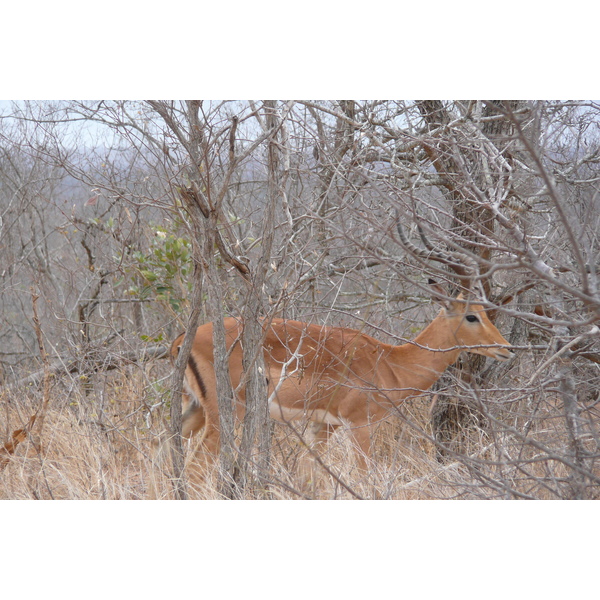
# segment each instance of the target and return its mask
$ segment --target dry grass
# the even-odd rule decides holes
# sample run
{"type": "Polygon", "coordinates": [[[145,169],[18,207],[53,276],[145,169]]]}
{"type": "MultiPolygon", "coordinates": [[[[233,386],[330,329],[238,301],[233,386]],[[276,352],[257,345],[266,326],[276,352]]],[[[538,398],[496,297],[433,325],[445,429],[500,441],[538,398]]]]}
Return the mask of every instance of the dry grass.
{"type": "MultiPolygon", "coordinates": [[[[146,496],[147,480],[148,432],[144,425],[139,405],[138,382],[124,378],[114,381],[102,406],[96,394],[86,397],[83,390],[77,389],[64,390],[59,384],[53,389],[38,449],[29,439],[19,445],[0,476],[0,499],[141,499],[146,496]]],[[[38,409],[39,399],[16,394],[9,395],[5,393],[0,399],[1,430],[4,440],[13,429],[19,428],[38,409]]]]}
{"type": "MultiPolygon", "coordinates": [[[[348,435],[342,429],[336,433],[320,457],[327,470],[316,464],[293,432],[286,425],[277,424],[274,428],[270,485],[255,497],[278,499],[316,498],[321,499],[462,499],[531,497],[546,498],[568,497],[573,484],[573,473],[561,458],[569,454],[569,441],[557,406],[549,401],[539,402],[534,423],[527,423],[522,404],[506,407],[490,415],[491,427],[472,427],[461,433],[463,454],[450,452],[441,462],[432,435],[427,397],[404,404],[401,416],[381,425],[377,431],[375,465],[367,475],[357,469],[348,435]],[[523,443],[522,431],[535,443],[523,443]]],[[[55,382],[39,445],[27,439],[18,446],[0,473],[0,499],[170,499],[174,498],[167,461],[159,462],[154,458],[153,443],[166,424],[157,411],[150,423],[144,405],[150,405],[148,379],[134,372],[108,377],[86,394],[81,382],[55,382]]],[[[23,427],[39,405],[40,398],[14,391],[0,395],[0,440],[4,443],[16,429],[23,427]]],[[[190,480],[189,491],[192,499],[219,499],[217,466],[201,485],[190,480]]],[[[591,457],[597,450],[596,437],[588,433],[585,442],[591,457]]],[[[596,497],[598,487],[593,480],[588,486],[588,497],[596,497]]],[[[596,473],[596,460],[590,468],[596,473]]],[[[187,463],[194,458],[190,450],[187,463]]]]}

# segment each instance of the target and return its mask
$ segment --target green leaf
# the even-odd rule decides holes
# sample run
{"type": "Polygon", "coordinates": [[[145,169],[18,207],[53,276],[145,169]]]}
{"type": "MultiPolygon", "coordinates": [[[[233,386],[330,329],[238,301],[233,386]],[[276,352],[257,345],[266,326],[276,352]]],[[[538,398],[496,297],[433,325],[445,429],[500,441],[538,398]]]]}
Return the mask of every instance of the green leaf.
{"type": "Polygon", "coordinates": [[[141,274],[147,281],[151,282],[155,281],[159,278],[158,277],[154,272],[147,270],[143,270],[142,269],[141,274]]]}

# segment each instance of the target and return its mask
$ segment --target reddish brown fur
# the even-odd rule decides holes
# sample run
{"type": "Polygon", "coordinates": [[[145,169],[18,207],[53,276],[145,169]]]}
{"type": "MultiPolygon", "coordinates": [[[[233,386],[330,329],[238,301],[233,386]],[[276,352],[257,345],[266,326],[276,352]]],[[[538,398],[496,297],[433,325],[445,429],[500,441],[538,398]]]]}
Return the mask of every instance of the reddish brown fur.
{"type": "MultiPolygon", "coordinates": [[[[458,301],[443,302],[444,308],[434,320],[414,341],[398,346],[385,344],[359,331],[338,327],[327,327],[290,320],[274,319],[265,326],[264,352],[269,394],[279,404],[272,407],[272,416],[285,421],[295,411],[294,417],[303,417],[315,422],[312,429],[317,441],[325,441],[329,432],[343,423],[348,425],[357,448],[361,466],[366,466],[365,456],[370,456],[371,428],[409,396],[417,395],[428,389],[457,358],[461,351],[465,350],[503,360],[510,358],[509,344],[489,320],[482,306],[458,301]],[[299,357],[288,364],[287,373],[275,395],[280,379],[282,367],[296,351],[299,357]],[[471,323],[465,319],[466,314],[478,316],[478,321],[471,323]]],[[[215,457],[219,450],[219,421],[213,360],[213,328],[211,322],[197,328],[191,356],[201,377],[204,391],[200,387],[191,367],[186,369],[186,382],[200,402],[201,407],[193,402],[188,394],[184,394],[183,434],[189,437],[204,427],[202,443],[205,454],[215,457]]],[[[236,319],[229,318],[224,320],[228,349],[234,344],[229,361],[232,386],[236,389],[242,375],[241,325],[236,319]]],[[[244,395],[242,389],[237,415],[241,420],[244,410],[244,395]]],[[[175,355],[182,341],[182,335],[174,341],[172,351],[175,355]]]]}

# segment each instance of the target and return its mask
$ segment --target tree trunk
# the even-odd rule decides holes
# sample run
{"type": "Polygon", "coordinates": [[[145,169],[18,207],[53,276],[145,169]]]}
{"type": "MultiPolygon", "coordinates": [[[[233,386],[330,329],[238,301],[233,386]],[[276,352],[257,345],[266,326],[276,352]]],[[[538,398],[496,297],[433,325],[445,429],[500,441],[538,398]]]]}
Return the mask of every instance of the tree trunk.
{"type": "Polygon", "coordinates": [[[251,473],[256,470],[260,487],[264,490],[270,459],[271,426],[267,396],[267,384],[268,374],[265,369],[263,350],[264,329],[262,325],[264,288],[269,267],[275,231],[275,210],[281,194],[280,185],[279,153],[277,138],[280,122],[275,101],[265,101],[265,117],[266,129],[274,131],[268,141],[267,152],[268,179],[266,204],[263,216],[263,233],[260,256],[251,270],[251,276],[247,284],[246,301],[243,312],[244,327],[242,343],[243,347],[243,366],[245,381],[246,407],[240,453],[245,465],[242,476],[242,485],[246,487],[252,478],[251,473]]]}

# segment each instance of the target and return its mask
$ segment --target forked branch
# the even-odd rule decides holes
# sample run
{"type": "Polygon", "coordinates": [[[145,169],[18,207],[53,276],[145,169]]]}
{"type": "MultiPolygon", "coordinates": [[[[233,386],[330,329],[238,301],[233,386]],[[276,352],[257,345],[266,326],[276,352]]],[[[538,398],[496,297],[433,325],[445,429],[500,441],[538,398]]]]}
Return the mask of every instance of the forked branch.
{"type": "Polygon", "coordinates": [[[460,282],[463,292],[470,292],[474,281],[478,274],[478,270],[477,265],[473,259],[461,253],[454,251],[447,252],[435,247],[426,236],[424,231],[420,224],[417,225],[420,237],[426,249],[422,249],[409,240],[401,224],[399,215],[397,215],[396,222],[400,242],[405,249],[413,256],[424,261],[434,261],[449,267],[456,275],[460,282]]]}

